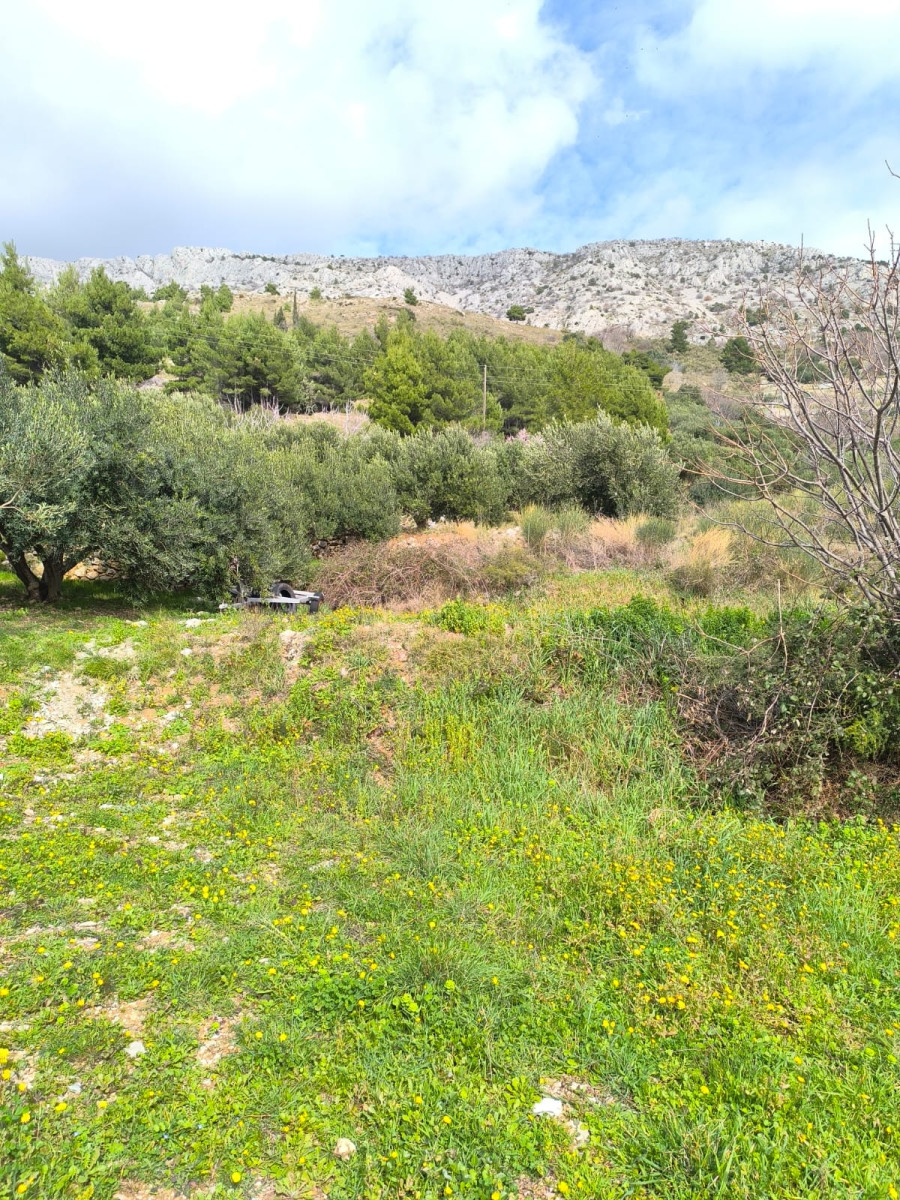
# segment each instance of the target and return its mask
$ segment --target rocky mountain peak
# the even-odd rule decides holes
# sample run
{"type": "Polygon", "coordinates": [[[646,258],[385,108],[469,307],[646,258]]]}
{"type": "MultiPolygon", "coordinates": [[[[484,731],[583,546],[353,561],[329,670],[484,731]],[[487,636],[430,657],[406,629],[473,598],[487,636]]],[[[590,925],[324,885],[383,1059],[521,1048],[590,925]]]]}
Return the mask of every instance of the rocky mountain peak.
{"type": "MultiPolygon", "coordinates": [[[[708,329],[730,332],[736,310],[746,298],[751,304],[762,283],[789,283],[797,266],[797,249],[770,242],[672,240],[616,240],[586,245],[566,254],[518,247],[488,254],[358,258],[305,253],[276,256],[204,247],[177,247],[167,254],[107,259],[81,258],[74,265],[83,278],[101,264],[111,277],[145,289],[150,295],[161,285],[173,280],[190,291],[227,284],[233,291],[258,292],[271,282],[283,293],[307,293],[317,286],[325,296],[401,297],[411,287],[419,297],[463,311],[503,317],[512,303],[525,307],[531,324],[601,335],[617,328],[634,336],[657,335],[668,330],[674,320],[687,318],[708,329]]],[[[27,261],[37,279],[52,283],[66,264],[34,256],[27,261]]],[[[862,273],[865,265],[856,259],[828,259],[836,267],[862,273]]],[[[807,249],[806,258],[827,257],[807,249]]]]}

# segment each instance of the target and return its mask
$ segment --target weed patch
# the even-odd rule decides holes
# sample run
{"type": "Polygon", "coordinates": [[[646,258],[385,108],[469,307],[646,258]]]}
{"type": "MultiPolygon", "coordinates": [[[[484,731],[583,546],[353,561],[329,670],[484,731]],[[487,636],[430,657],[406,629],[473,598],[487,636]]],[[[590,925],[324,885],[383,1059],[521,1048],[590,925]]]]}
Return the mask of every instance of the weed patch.
{"type": "MultiPolygon", "coordinates": [[[[350,609],[292,623],[246,614],[187,629],[178,613],[153,612],[133,637],[136,671],[82,683],[116,689],[125,712],[99,733],[27,735],[33,683],[21,680],[6,700],[0,800],[0,1077],[3,1194],[48,1197],[415,1197],[742,1197],[884,1196],[896,1185],[900,830],[864,806],[882,802],[862,767],[890,767],[895,724],[889,630],[830,622],[823,614],[760,616],[744,606],[629,604],[485,603],[473,596],[448,598],[417,619],[350,609]],[[772,818],[766,803],[727,804],[694,747],[692,706],[726,715],[730,696],[765,709],[780,688],[779,738],[807,720],[815,678],[814,736],[858,765],[835,789],[853,819],[772,818]]],[[[81,616],[80,644],[115,645],[114,616],[81,616]]],[[[40,654],[70,671],[68,625],[43,632],[40,654]]]]}

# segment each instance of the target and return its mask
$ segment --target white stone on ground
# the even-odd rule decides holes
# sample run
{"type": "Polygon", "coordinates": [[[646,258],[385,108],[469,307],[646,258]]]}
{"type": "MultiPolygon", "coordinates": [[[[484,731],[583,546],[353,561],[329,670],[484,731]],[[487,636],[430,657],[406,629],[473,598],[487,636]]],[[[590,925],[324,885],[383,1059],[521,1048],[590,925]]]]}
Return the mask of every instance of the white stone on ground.
{"type": "Polygon", "coordinates": [[[536,1116],[549,1116],[557,1119],[562,1117],[563,1111],[563,1102],[553,1097],[546,1096],[532,1106],[532,1113],[536,1116]]]}

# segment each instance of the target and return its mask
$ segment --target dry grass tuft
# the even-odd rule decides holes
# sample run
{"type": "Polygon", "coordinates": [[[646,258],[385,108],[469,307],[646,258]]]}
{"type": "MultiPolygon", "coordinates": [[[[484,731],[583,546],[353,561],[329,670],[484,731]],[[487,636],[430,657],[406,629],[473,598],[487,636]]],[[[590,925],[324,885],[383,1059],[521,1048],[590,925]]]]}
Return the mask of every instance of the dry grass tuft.
{"type": "Polygon", "coordinates": [[[601,548],[607,560],[619,564],[638,564],[645,561],[646,554],[638,539],[637,531],[642,519],[636,516],[624,519],[600,518],[591,524],[591,537],[601,548]]]}
{"type": "Polygon", "coordinates": [[[673,584],[681,590],[694,595],[707,597],[713,595],[724,579],[725,572],[732,562],[733,535],[729,529],[718,527],[711,527],[695,535],[676,556],[671,576],[673,584]]]}

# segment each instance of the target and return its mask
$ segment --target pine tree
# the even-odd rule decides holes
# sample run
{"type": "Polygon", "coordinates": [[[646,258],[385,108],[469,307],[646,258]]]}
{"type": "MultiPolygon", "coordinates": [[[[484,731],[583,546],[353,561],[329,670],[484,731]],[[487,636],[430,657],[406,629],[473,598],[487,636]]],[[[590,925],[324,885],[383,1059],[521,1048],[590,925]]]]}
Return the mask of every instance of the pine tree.
{"type": "Polygon", "coordinates": [[[687,353],[689,347],[687,336],[688,322],[685,320],[677,320],[672,327],[668,348],[670,352],[682,354],[687,353]]]}
{"type": "Polygon", "coordinates": [[[31,274],[19,258],[14,243],[4,243],[0,261],[0,362],[16,382],[35,382],[48,367],[61,366],[69,359],[69,333],[64,322],[51,308],[38,290],[31,274]]]}

